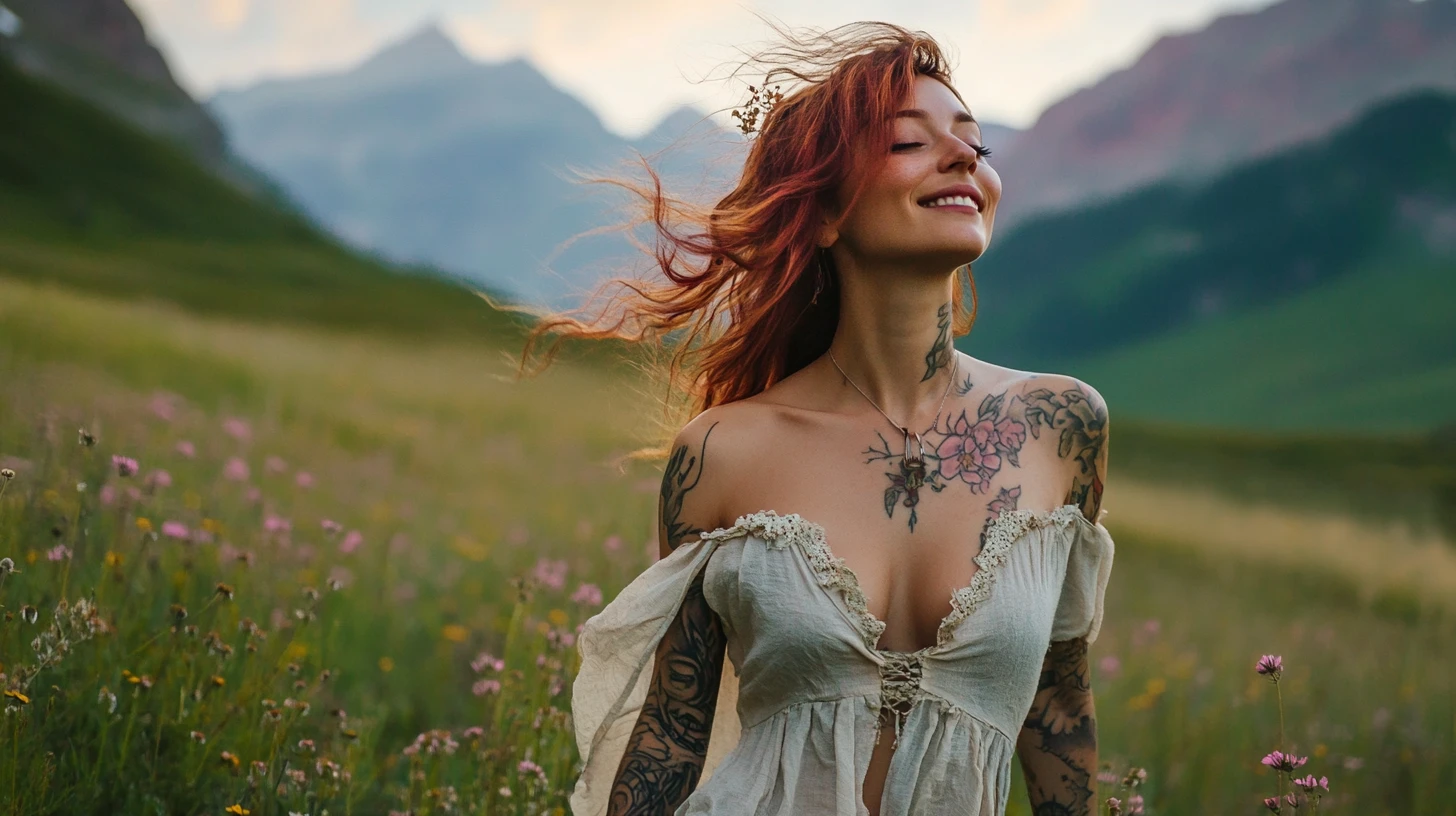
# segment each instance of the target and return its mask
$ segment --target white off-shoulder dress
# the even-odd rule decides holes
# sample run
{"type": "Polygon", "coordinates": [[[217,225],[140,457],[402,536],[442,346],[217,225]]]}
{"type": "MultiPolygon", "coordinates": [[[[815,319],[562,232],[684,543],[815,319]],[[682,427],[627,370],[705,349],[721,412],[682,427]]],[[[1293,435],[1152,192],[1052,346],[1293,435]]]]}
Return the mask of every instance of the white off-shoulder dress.
{"type": "Polygon", "coordinates": [[[866,816],[862,785],[882,724],[894,720],[896,741],[879,809],[881,816],[1002,816],[1007,802],[1016,738],[1033,701],[1046,650],[1052,641],[1097,637],[1114,553],[1113,540],[1101,522],[1089,522],[1074,504],[1045,511],[1005,510],[992,521],[969,584],[951,594],[951,611],[939,625],[936,645],[910,653],[877,649],[885,625],[869,612],[857,578],[831,551],[822,526],[797,515],[760,510],[685,543],[643,572],[585,625],[577,641],[582,661],[572,694],[573,724],[584,766],[570,801],[574,816],[601,816],[648,689],[656,647],[673,621],[691,583],[703,572],[705,600],[723,621],[731,667],[724,668],[706,763],[698,785],[674,816],[866,816]]]}

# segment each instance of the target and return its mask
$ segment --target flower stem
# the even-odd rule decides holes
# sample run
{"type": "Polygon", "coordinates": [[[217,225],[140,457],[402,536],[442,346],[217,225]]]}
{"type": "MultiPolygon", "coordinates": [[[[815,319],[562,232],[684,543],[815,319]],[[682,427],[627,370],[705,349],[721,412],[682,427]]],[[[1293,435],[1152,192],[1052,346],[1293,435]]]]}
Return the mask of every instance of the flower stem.
{"type": "MultiPolygon", "coordinates": [[[[1284,715],[1282,703],[1282,691],[1277,674],[1274,681],[1279,719],[1279,729],[1276,750],[1283,752],[1285,744],[1284,715]]],[[[1276,778],[1280,799],[1282,804],[1283,794],[1284,771],[1276,771],[1276,778]]]]}

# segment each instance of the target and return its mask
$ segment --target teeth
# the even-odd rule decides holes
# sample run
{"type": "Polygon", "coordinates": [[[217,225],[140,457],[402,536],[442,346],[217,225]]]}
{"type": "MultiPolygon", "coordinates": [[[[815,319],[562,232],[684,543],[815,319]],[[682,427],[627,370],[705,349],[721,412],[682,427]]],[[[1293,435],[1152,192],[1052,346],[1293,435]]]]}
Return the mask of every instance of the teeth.
{"type": "Polygon", "coordinates": [[[967,196],[953,196],[951,197],[943,197],[921,205],[925,207],[930,208],[947,205],[954,205],[969,206],[979,208],[971,197],[967,196]]]}

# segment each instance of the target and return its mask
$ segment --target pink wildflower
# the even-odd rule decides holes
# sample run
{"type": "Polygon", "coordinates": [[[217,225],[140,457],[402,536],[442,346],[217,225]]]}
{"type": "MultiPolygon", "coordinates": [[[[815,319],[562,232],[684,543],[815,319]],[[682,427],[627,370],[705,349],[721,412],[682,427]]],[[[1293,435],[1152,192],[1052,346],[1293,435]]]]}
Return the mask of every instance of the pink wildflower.
{"type": "Polygon", "coordinates": [[[1323,776],[1317,779],[1311,773],[1305,777],[1291,780],[1297,785],[1307,792],[1313,791],[1318,788],[1329,791],[1328,778],[1323,776]]]}
{"type": "Polygon", "coordinates": [[[539,583],[552,589],[560,590],[564,585],[568,566],[565,560],[555,560],[539,558],[534,570],[534,577],[539,583]]]}
{"type": "Polygon", "coordinates": [[[282,458],[275,455],[270,455],[265,460],[265,470],[270,473],[281,473],[287,470],[287,464],[282,458]]]}
{"type": "Polygon", "coordinates": [[[233,481],[245,481],[249,478],[250,472],[248,465],[244,460],[238,457],[232,457],[226,462],[223,473],[224,478],[233,481]]]}
{"type": "Polygon", "coordinates": [[[119,455],[112,455],[112,461],[113,465],[116,469],[119,476],[125,477],[129,477],[133,475],[137,472],[139,467],[137,461],[131,458],[119,455]]]}
{"type": "Polygon", "coordinates": [[[1278,771],[1291,772],[1307,763],[1307,757],[1299,757],[1291,753],[1287,754],[1276,750],[1262,758],[1261,763],[1278,771]]]}
{"type": "Polygon", "coordinates": [[[472,687],[472,693],[476,696],[484,696],[488,694],[499,693],[501,689],[501,684],[498,680],[492,679],[483,679],[476,682],[472,687]]]}
{"type": "Polygon", "coordinates": [[[1098,668],[1100,672],[1109,676],[1114,676],[1120,672],[1120,662],[1119,658],[1113,655],[1107,655],[1100,660],[1098,664],[1098,668]]]}
{"type": "Polygon", "coordinates": [[[163,523],[161,531],[164,536],[181,540],[189,538],[189,529],[185,524],[179,521],[170,520],[163,523]]]}
{"type": "Polygon", "coordinates": [[[116,490],[112,484],[105,484],[99,492],[99,499],[102,504],[108,506],[112,505],[116,499],[116,490]]]}
{"type": "Polygon", "coordinates": [[[1275,813],[1280,813],[1280,801],[1278,797],[1265,797],[1263,800],[1264,805],[1271,811],[1275,813]]]}
{"type": "Polygon", "coordinates": [[[47,552],[47,560],[52,561],[56,561],[69,560],[73,554],[71,549],[62,544],[58,544],[47,552]]]}
{"type": "Polygon", "coordinates": [[[285,533],[291,530],[291,523],[289,520],[279,516],[270,514],[265,517],[264,524],[264,531],[270,533],[285,533]]]}
{"type": "Polygon", "coordinates": [[[504,663],[503,659],[496,658],[486,652],[481,653],[470,664],[474,672],[479,673],[488,668],[494,669],[496,671],[503,671],[504,667],[504,663]]]}
{"type": "Polygon", "coordinates": [[[477,726],[471,726],[473,727],[466,728],[462,734],[462,737],[468,739],[474,739],[483,736],[484,732],[483,727],[477,726]]]}
{"type": "Polygon", "coordinates": [[[602,593],[600,589],[597,585],[590,583],[582,583],[571,597],[571,601],[590,606],[599,606],[602,602],[602,593]]]}
{"type": "Polygon", "coordinates": [[[1258,674],[1264,675],[1268,675],[1276,679],[1282,671],[1282,657],[1275,655],[1265,655],[1260,658],[1256,664],[1256,670],[1258,674]]]}
{"type": "Polygon", "coordinates": [[[144,482],[148,487],[157,488],[163,488],[170,487],[173,482],[172,478],[167,471],[158,469],[150,472],[145,478],[144,482]]]}
{"type": "Polygon", "coordinates": [[[604,550],[610,553],[618,552],[622,548],[623,540],[621,536],[615,534],[607,537],[603,542],[603,546],[604,550]]]}
{"type": "Polygon", "coordinates": [[[296,475],[295,482],[298,487],[304,489],[311,489],[315,484],[315,480],[312,474],[305,471],[299,471],[296,475]]]}
{"type": "Polygon", "coordinates": [[[177,443],[176,448],[176,452],[186,458],[194,458],[196,454],[195,446],[191,441],[183,440],[177,443]]]}
{"type": "Polygon", "coordinates": [[[175,418],[175,395],[164,392],[158,392],[153,395],[150,404],[150,408],[154,415],[165,421],[170,422],[175,418]]]}
{"type": "Polygon", "coordinates": [[[343,526],[339,523],[330,519],[323,519],[321,522],[321,526],[324,531],[332,535],[340,532],[343,530],[343,526]]]}
{"type": "Polygon", "coordinates": [[[339,551],[343,554],[350,554],[356,551],[363,543],[363,536],[358,530],[350,530],[343,538],[339,545],[339,551]]]}
{"type": "Polygon", "coordinates": [[[247,441],[251,436],[251,427],[248,422],[240,418],[235,417],[231,417],[224,420],[223,425],[224,431],[231,436],[241,441],[247,441]]]}

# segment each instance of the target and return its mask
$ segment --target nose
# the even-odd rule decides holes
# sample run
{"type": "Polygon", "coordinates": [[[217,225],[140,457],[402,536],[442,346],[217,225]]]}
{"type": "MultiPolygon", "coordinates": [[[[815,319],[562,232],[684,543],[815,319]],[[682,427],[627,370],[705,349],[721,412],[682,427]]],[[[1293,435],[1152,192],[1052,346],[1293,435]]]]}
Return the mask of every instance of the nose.
{"type": "Polygon", "coordinates": [[[953,149],[951,153],[951,167],[960,164],[964,164],[970,173],[974,174],[978,168],[981,157],[979,152],[970,144],[957,138],[952,138],[953,149]]]}

